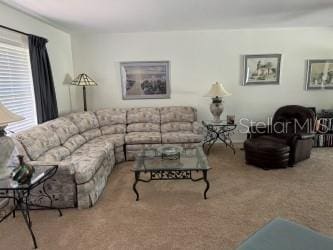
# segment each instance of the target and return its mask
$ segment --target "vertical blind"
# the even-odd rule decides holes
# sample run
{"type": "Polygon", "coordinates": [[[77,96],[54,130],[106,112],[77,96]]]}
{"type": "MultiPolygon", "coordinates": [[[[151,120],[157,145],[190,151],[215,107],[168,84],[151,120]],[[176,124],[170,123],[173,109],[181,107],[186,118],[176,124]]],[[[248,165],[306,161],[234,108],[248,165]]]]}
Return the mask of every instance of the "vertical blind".
{"type": "Polygon", "coordinates": [[[0,28],[0,102],[9,110],[25,118],[23,121],[10,124],[7,128],[8,131],[18,132],[29,128],[37,124],[35,102],[34,93],[31,70],[27,36],[0,28]]]}

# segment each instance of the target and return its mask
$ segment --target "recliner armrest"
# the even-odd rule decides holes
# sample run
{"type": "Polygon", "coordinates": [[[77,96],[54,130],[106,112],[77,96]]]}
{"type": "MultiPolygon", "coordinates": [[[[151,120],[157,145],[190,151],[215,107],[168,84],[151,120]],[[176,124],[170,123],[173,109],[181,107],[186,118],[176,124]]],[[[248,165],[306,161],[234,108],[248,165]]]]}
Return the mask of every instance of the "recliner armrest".
{"type": "Polygon", "coordinates": [[[297,139],[303,140],[312,139],[315,137],[315,134],[296,134],[297,139]]]}
{"type": "Polygon", "coordinates": [[[34,166],[32,167],[42,168],[46,166],[58,166],[58,172],[66,173],[71,175],[75,173],[74,167],[71,165],[73,164],[67,161],[57,161],[53,162],[43,161],[28,161],[27,164],[34,166]]]}
{"type": "Polygon", "coordinates": [[[193,133],[198,134],[204,134],[204,130],[202,126],[201,126],[199,122],[195,121],[192,123],[193,131],[193,133]]]}

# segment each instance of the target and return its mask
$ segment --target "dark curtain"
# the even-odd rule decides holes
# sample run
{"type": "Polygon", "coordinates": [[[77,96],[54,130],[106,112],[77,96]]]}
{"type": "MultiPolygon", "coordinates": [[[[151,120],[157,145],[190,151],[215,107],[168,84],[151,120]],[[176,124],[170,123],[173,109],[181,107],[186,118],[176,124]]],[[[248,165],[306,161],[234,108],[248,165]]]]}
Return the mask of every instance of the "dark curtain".
{"type": "Polygon", "coordinates": [[[39,37],[32,35],[28,35],[29,44],[30,58],[35,96],[37,116],[38,123],[42,123],[56,118],[58,117],[58,111],[55,91],[52,73],[46,46],[47,39],[39,37]]]}

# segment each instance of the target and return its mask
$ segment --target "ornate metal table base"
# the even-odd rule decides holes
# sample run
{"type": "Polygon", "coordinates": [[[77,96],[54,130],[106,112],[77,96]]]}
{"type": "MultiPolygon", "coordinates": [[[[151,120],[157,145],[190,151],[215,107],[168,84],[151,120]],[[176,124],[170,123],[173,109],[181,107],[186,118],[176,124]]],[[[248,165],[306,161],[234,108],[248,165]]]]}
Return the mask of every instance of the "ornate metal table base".
{"type": "Polygon", "coordinates": [[[139,182],[143,182],[147,183],[153,180],[188,180],[188,179],[194,182],[200,181],[202,180],[206,183],[206,187],[204,191],[204,199],[207,199],[207,193],[210,187],[210,184],[207,178],[207,170],[150,170],[146,172],[150,172],[150,178],[146,180],[140,178],[140,171],[136,171],[134,172],[135,176],[135,181],[133,185],[133,190],[136,195],[136,201],[140,200],[139,199],[139,194],[136,188],[137,183],[139,182]],[[192,178],[192,171],[200,171],[203,173],[203,177],[195,179],[192,178]]]}
{"type": "Polygon", "coordinates": [[[202,145],[204,150],[206,145],[208,145],[208,149],[206,150],[206,154],[209,154],[210,150],[215,143],[219,140],[225,144],[225,146],[231,148],[231,149],[235,155],[235,151],[236,153],[231,137],[231,135],[238,125],[234,124],[227,124],[222,122],[220,123],[216,123],[210,122],[212,123],[204,122],[203,120],[202,124],[206,127],[207,131],[207,133],[204,139],[203,145],[202,145]]]}
{"type": "MultiPolygon", "coordinates": [[[[2,191],[2,195],[0,191],[0,199],[6,199],[13,200],[13,208],[5,216],[0,219],[0,223],[11,215],[15,218],[16,216],[16,211],[21,211],[23,217],[32,239],[33,240],[34,248],[37,248],[37,243],[36,238],[32,229],[32,221],[30,215],[30,210],[45,209],[54,209],[58,210],[59,216],[62,216],[62,211],[58,208],[54,208],[52,205],[53,201],[51,196],[47,192],[45,186],[47,180],[54,176],[57,170],[57,165],[48,171],[46,171],[44,175],[37,181],[33,184],[31,184],[25,187],[19,187],[6,190],[5,187],[2,191]],[[39,192],[41,199],[46,198],[50,201],[50,206],[48,206],[37,204],[33,204],[29,202],[32,194],[29,192],[39,185],[42,185],[42,189],[39,192]]],[[[10,205],[8,200],[7,205],[10,205]]]]}
{"type": "Polygon", "coordinates": [[[32,229],[32,223],[30,215],[30,211],[33,210],[40,208],[38,209],[57,209],[59,213],[59,216],[62,216],[62,213],[60,209],[51,207],[34,204],[29,203],[30,192],[20,191],[13,190],[13,195],[0,195],[0,198],[5,198],[12,199],[14,202],[14,206],[12,210],[2,218],[1,217],[0,223],[3,221],[12,214],[14,219],[16,216],[16,212],[14,211],[21,211],[22,214],[27,227],[33,240],[34,248],[37,248],[37,244],[36,239],[34,233],[32,229]]]}

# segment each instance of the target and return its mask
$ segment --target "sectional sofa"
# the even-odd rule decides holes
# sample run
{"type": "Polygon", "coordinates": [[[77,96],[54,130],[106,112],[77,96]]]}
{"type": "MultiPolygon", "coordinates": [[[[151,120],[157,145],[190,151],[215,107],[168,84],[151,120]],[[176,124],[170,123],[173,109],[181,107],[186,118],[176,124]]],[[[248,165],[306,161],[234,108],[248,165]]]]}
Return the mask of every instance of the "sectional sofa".
{"type": "MultiPolygon", "coordinates": [[[[163,144],[169,144],[180,145],[187,149],[193,148],[199,145],[202,139],[202,132],[197,120],[196,108],[190,107],[170,107],[156,108],[152,107],[142,108],[131,108],[127,109],[119,108],[100,109],[94,112],[83,112],[73,113],[39,125],[20,133],[15,136],[15,141],[18,153],[24,154],[26,162],[38,168],[52,164],[59,166],[57,173],[46,185],[46,190],[54,199],[53,205],[59,207],[70,207],[87,208],[94,205],[103,191],[109,176],[115,164],[127,160],[134,160],[137,153],[145,148],[156,148],[163,144]]],[[[50,202],[46,199],[42,200],[40,196],[36,195],[36,199],[39,203],[50,202]]]]}

